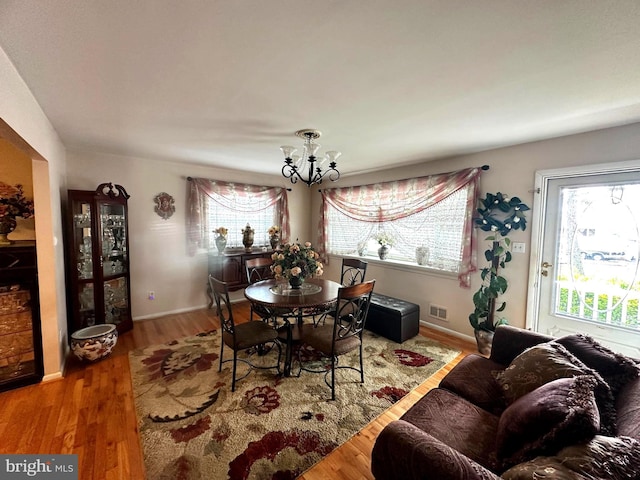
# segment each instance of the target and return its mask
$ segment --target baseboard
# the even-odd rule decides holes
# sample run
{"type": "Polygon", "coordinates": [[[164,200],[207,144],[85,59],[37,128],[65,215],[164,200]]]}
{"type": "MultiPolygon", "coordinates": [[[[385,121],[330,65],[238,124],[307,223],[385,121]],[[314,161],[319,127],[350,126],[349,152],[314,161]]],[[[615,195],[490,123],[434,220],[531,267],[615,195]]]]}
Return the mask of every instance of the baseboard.
{"type": "Polygon", "coordinates": [[[169,311],[159,312],[147,315],[132,317],[132,321],[138,321],[142,320],[153,319],[173,314],[178,314],[198,310],[204,309],[208,308],[208,304],[203,304],[203,305],[191,307],[169,311]]]}
{"type": "Polygon", "coordinates": [[[61,379],[64,377],[63,372],[54,372],[56,373],[45,375],[42,379],[42,383],[47,382],[55,380],[61,379]]]}
{"type": "Polygon", "coordinates": [[[426,327],[431,328],[450,335],[470,342],[475,344],[476,340],[475,338],[450,329],[422,320],[419,322],[426,327]]]}

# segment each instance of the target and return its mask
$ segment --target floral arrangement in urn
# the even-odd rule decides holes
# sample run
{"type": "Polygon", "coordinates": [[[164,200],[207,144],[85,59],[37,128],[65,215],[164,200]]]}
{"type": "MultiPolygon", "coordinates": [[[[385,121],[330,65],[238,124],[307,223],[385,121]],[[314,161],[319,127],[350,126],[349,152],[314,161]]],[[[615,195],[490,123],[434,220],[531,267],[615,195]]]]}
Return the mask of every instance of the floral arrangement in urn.
{"type": "Polygon", "coordinates": [[[271,226],[268,230],[269,240],[271,247],[275,250],[280,242],[280,227],[278,226],[271,226]]]}
{"type": "Polygon", "coordinates": [[[381,231],[374,236],[374,239],[382,246],[393,246],[395,242],[395,238],[391,235],[385,231],[381,231]]]}
{"type": "Polygon", "coordinates": [[[394,237],[388,233],[384,231],[379,231],[373,238],[378,242],[380,246],[378,250],[378,255],[381,260],[385,260],[389,253],[390,248],[394,245],[395,241],[394,237]]]}
{"type": "Polygon", "coordinates": [[[280,247],[273,253],[272,258],[274,262],[271,268],[276,279],[288,279],[293,288],[299,288],[305,278],[316,277],[323,274],[323,267],[322,263],[318,261],[319,255],[313,248],[310,242],[306,242],[303,246],[298,243],[285,244],[280,247]]]}
{"type": "Polygon", "coordinates": [[[215,239],[216,246],[218,250],[219,254],[222,254],[226,247],[227,241],[226,237],[228,233],[228,228],[221,226],[212,231],[219,235],[215,239]]]}
{"type": "Polygon", "coordinates": [[[12,186],[0,181],[0,244],[10,244],[11,242],[7,239],[7,235],[13,231],[16,227],[16,222],[15,218],[19,216],[25,219],[29,218],[34,215],[34,204],[32,200],[28,200],[24,195],[24,190],[21,184],[12,186]]]}

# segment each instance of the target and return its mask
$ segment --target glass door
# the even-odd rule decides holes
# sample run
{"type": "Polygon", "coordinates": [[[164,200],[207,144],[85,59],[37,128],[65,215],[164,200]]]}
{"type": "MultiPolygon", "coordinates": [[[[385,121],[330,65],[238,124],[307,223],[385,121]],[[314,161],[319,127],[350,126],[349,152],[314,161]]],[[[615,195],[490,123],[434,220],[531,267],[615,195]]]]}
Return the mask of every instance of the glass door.
{"type": "Polygon", "coordinates": [[[72,250],[70,263],[76,268],[70,270],[70,285],[73,292],[71,305],[73,310],[72,314],[76,320],[74,331],[87,326],[96,325],[96,311],[94,261],[94,238],[92,234],[93,228],[93,194],[89,192],[71,199],[70,204],[73,219],[69,243],[72,250]]]}
{"type": "Polygon", "coordinates": [[[617,351],[636,357],[640,354],[640,286],[638,281],[640,237],[640,178],[638,174],[619,173],[550,180],[546,201],[542,253],[539,268],[540,295],[537,331],[557,336],[578,332],[588,334],[617,351]]]}
{"type": "Polygon", "coordinates": [[[121,204],[105,203],[100,203],[100,222],[99,234],[101,241],[102,290],[104,297],[104,323],[113,323],[117,325],[130,321],[129,315],[128,274],[127,237],[125,206],[121,204]]]}

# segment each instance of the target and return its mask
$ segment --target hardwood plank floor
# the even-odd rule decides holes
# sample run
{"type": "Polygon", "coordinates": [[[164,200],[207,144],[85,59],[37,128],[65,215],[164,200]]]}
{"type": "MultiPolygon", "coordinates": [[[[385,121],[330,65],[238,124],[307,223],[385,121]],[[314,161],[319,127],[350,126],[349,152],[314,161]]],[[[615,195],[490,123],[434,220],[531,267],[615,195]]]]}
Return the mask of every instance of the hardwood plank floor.
{"type": "MultiPolygon", "coordinates": [[[[146,478],[136,419],[128,354],[132,350],[219,328],[219,322],[212,310],[204,309],[155,319],[135,322],[133,330],[121,335],[112,355],[94,364],[84,364],[70,356],[64,378],[0,393],[0,453],[47,454],[78,454],[80,479],[85,480],[115,479],[142,480],[146,478]]],[[[450,345],[463,351],[458,357],[368,425],[360,432],[300,477],[304,480],[372,479],[369,469],[371,448],[378,434],[385,425],[400,416],[428,390],[435,387],[445,375],[467,354],[476,351],[475,344],[421,326],[421,334],[450,345]]],[[[250,312],[248,302],[233,304],[236,321],[247,321],[250,312]]]]}

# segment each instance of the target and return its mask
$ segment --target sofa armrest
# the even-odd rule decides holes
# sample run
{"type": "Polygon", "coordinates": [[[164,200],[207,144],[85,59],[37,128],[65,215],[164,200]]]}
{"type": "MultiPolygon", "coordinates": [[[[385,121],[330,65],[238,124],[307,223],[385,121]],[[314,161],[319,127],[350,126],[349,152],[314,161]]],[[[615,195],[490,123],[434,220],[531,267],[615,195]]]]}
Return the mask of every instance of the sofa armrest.
{"type": "Polygon", "coordinates": [[[375,442],[372,453],[371,470],[376,480],[427,480],[431,479],[438,480],[497,480],[501,478],[469,458],[448,446],[414,425],[402,420],[390,422],[381,432],[375,442]]]}
{"type": "Polygon", "coordinates": [[[494,361],[507,367],[513,360],[516,357],[526,349],[533,346],[553,340],[553,337],[528,330],[508,325],[500,325],[496,328],[493,340],[491,353],[489,358],[494,361]]]}

